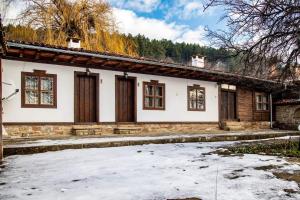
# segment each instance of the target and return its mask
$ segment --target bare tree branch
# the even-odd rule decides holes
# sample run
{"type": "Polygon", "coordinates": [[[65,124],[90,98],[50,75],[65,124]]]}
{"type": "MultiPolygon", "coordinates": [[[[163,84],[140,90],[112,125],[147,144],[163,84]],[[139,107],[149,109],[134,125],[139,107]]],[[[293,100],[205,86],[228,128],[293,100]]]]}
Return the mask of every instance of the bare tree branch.
{"type": "Polygon", "coordinates": [[[280,81],[294,78],[295,70],[299,68],[300,52],[300,0],[278,0],[274,1],[268,0],[257,0],[253,1],[245,0],[207,0],[204,6],[204,10],[214,6],[221,6],[225,9],[227,14],[224,18],[227,22],[228,31],[208,31],[208,36],[212,38],[213,44],[218,45],[228,50],[236,52],[231,55],[239,56],[243,66],[241,72],[259,76],[267,76],[273,71],[274,67],[281,73],[279,77],[280,81]]]}

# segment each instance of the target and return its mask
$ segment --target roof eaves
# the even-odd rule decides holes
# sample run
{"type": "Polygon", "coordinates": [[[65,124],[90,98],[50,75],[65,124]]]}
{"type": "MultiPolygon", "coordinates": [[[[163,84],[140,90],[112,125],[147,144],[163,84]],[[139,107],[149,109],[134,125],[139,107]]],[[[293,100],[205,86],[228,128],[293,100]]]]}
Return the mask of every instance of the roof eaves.
{"type": "Polygon", "coordinates": [[[100,52],[95,52],[65,48],[60,48],[50,47],[42,45],[32,44],[26,44],[18,42],[14,42],[8,41],[7,43],[8,47],[13,47],[27,49],[33,49],[52,52],[69,54],[76,55],[86,56],[104,59],[110,60],[114,60],[130,62],[145,64],[152,65],[168,67],[172,67],[182,69],[186,69],[203,72],[211,74],[227,76],[228,77],[233,77],[243,79],[247,79],[272,84],[279,84],[278,82],[270,80],[260,79],[255,77],[247,76],[225,72],[222,72],[213,70],[205,69],[197,67],[174,63],[168,63],[137,58],[125,56],[112,55],[104,54],[100,52]]]}

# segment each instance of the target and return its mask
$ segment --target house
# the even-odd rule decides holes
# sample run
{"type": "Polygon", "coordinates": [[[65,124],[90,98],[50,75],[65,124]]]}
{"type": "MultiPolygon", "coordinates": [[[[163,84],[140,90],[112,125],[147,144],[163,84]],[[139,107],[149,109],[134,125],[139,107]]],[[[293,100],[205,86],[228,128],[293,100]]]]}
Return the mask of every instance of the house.
{"type": "MultiPolygon", "coordinates": [[[[1,57],[3,82],[7,82],[15,86],[16,91],[13,96],[3,103],[3,122],[6,132],[11,136],[35,136],[79,134],[107,134],[133,132],[153,133],[158,132],[196,132],[203,130],[225,128],[235,129],[227,121],[234,121],[232,125],[236,126],[235,122],[241,122],[237,127],[244,126],[269,127],[272,108],[270,94],[274,91],[279,90],[282,86],[273,81],[210,70],[196,66],[188,66],[142,58],[137,58],[103,52],[88,51],[80,48],[69,48],[44,44],[15,41],[6,41],[6,52],[1,57]]],[[[11,95],[6,93],[3,99],[11,95]]]]}
{"type": "Polygon", "coordinates": [[[275,106],[274,112],[275,116],[274,118],[276,122],[275,126],[281,129],[291,129],[298,130],[298,126],[300,125],[300,83],[298,79],[297,81],[293,81],[293,88],[288,88],[283,91],[276,94],[278,95],[274,95],[274,108],[275,106]]]}

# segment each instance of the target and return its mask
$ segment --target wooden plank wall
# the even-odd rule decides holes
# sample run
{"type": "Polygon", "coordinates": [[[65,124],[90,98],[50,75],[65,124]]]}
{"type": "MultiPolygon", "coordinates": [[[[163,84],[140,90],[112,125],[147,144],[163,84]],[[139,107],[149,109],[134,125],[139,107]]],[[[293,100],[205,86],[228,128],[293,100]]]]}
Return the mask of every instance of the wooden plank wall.
{"type": "Polygon", "coordinates": [[[241,120],[239,121],[269,121],[270,119],[270,111],[256,111],[255,104],[255,91],[248,89],[238,87],[237,90],[237,118],[241,120]]]}

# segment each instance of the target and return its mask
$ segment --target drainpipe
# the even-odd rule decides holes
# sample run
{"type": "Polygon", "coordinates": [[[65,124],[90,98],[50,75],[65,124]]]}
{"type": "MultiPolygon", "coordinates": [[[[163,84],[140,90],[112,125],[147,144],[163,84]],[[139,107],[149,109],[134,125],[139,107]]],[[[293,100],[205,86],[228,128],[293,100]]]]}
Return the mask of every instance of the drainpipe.
{"type": "Polygon", "coordinates": [[[272,98],[272,94],[271,92],[269,96],[270,102],[270,128],[273,129],[273,107],[272,98]]]}

